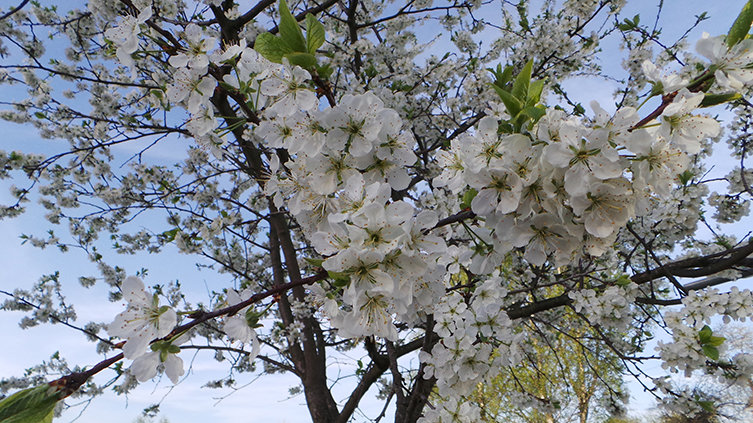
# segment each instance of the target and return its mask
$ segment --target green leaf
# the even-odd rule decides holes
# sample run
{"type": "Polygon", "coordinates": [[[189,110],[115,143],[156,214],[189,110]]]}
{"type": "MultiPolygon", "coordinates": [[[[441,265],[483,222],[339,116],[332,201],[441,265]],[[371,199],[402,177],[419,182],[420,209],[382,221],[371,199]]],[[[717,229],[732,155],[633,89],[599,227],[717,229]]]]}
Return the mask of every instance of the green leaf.
{"type": "Polygon", "coordinates": [[[640,17],[639,15],[635,15],[632,21],[629,19],[624,19],[624,23],[620,24],[618,24],[618,28],[623,31],[629,31],[637,27],[638,27],[640,21],[640,17]]]}
{"type": "Polygon", "coordinates": [[[528,92],[532,74],[533,60],[529,60],[516,78],[513,84],[512,93],[515,97],[519,99],[524,101],[526,99],[528,92]]]}
{"type": "Polygon", "coordinates": [[[512,120],[514,127],[514,131],[512,132],[521,132],[522,129],[525,124],[530,118],[526,113],[525,111],[521,111],[518,115],[513,118],[512,120]]]}
{"type": "Polygon", "coordinates": [[[678,177],[681,183],[681,185],[686,186],[693,178],[695,176],[693,172],[687,170],[682,173],[678,175],[678,177]]]}
{"type": "Polygon", "coordinates": [[[726,44],[730,48],[744,39],[750,30],[753,23],[753,0],[749,0],[745,5],[731,27],[726,38],[726,44]]]}
{"type": "Polygon", "coordinates": [[[506,108],[508,113],[513,117],[519,114],[523,107],[523,103],[510,93],[499,87],[495,85],[492,85],[504,104],[506,108]]]}
{"type": "Polygon", "coordinates": [[[332,74],[334,70],[332,67],[327,64],[321,66],[317,64],[315,68],[320,77],[324,80],[328,80],[332,74]]]}
{"type": "Polygon", "coordinates": [[[547,113],[544,107],[540,106],[538,107],[527,107],[524,109],[524,113],[534,121],[532,122],[536,122],[547,113]]]}
{"type": "Polygon", "coordinates": [[[259,321],[263,314],[263,312],[258,312],[252,308],[249,308],[245,313],[245,318],[247,325],[251,328],[256,328],[260,327],[259,321]]]}
{"type": "Polygon", "coordinates": [[[544,80],[538,80],[530,83],[528,90],[527,101],[527,105],[533,105],[537,104],[540,100],[541,96],[544,86],[544,80]]]}
{"type": "Polygon", "coordinates": [[[285,1],[286,0],[280,0],[279,5],[280,20],[279,29],[281,38],[284,44],[288,46],[293,52],[307,52],[306,41],[296,19],[291,13],[285,1]]]}
{"type": "Polygon", "coordinates": [[[289,53],[284,56],[288,61],[291,65],[296,65],[308,70],[314,68],[316,64],[316,58],[312,54],[306,53],[296,52],[292,52],[294,53],[289,53]]]}
{"type": "Polygon", "coordinates": [[[710,401],[706,400],[704,401],[697,401],[697,404],[704,410],[710,413],[715,413],[714,405],[713,401],[710,401]]]}
{"type": "Polygon", "coordinates": [[[703,352],[706,356],[712,360],[716,360],[715,361],[719,359],[719,351],[716,347],[709,345],[703,345],[702,348],[703,352]]]}
{"type": "Polygon", "coordinates": [[[470,209],[471,207],[471,203],[472,201],[478,193],[477,189],[471,188],[463,194],[461,201],[461,208],[464,209],[470,209]]]}
{"type": "Polygon", "coordinates": [[[709,107],[720,104],[740,99],[742,96],[738,93],[728,93],[724,94],[706,94],[703,99],[700,105],[702,107],[709,107]]]}
{"type": "Polygon", "coordinates": [[[711,336],[709,340],[706,343],[706,345],[717,347],[723,344],[723,343],[726,339],[725,337],[711,336]]]}
{"type": "Polygon", "coordinates": [[[166,242],[173,242],[176,236],[179,231],[179,228],[175,228],[170,230],[166,231],[161,234],[164,238],[166,242]]]}
{"type": "Polygon", "coordinates": [[[47,384],[44,384],[39,386],[22,390],[0,401],[0,422],[5,423],[51,423],[54,409],[60,398],[59,391],[47,384]]]}
{"type": "Polygon", "coordinates": [[[657,82],[652,83],[652,89],[649,96],[653,97],[658,95],[662,95],[664,92],[664,87],[662,82],[661,81],[657,81],[657,82]]]}
{"type": "Polygon", "coordinates": [[[282,56],[293,51],[279,38],[270,33],[263,33],[258,35],[255,41],[254,48],[256,51],[268,60],[275,63],[282,63],[282,56]]]}
{"type": "Polygon", "coordinates": [[[324,261],[324,259],[316,258],[309,258],[307,257],[303,259],[308,262],[310,264],[317,267],[321,267],[324,261]]]}
{"type": "Polygon", "coordinates": [[[325,43],[325,30],[323,25],[311,14],[306,14],[306,29],[307,51],[312,54],[315,54],[317,49],[325,43]]]}
{"type": "Polygon", "coordinates": [[[498,64],[496,69],[488,69],[492,74],[495,78],[494,84],[499,87],[504,88],[511,81],[513,72],[513,66],[506,66],[503,71],[502,66],[498,64]]]}
{"type": "Polygon", "coordinates": [[[699,332],[699,336],[700,342],[701,344],[705,344],[709,341],[712,336],[712,332],[711,328],[707,325],[705,325],[699,332]]]}
{"type": "Polygon", "coordinates": [[[350,284],[350,280],[349,276],[345,273],[341,272],[328,271],[328,275],[333,281],[333,285],[337,287],[345,287],[350,284]]]}

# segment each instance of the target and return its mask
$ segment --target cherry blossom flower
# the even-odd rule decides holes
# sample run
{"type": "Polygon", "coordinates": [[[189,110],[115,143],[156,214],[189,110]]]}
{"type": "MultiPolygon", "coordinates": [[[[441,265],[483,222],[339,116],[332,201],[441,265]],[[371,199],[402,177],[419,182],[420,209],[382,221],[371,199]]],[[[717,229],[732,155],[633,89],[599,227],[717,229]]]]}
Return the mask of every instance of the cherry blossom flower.
{"type": "Polygon", "coordinates": [[[306,81],[311,78],[308,72],[298,66],[290,66],[285,59],[281,73],[277,73],[270,77],[263,80],[261,84],[261,90],[262,94],[272,97],[277,97],[274,103],[269,109],[269,111],[280,116],[289,116],[300,110],[312,110],[317,104],[317,99],[316,94],[307,86],[306,81]]]}
{"type": "Polygon", "coordinates": [[[172,341],[160,341],[152,344],[152,351],[145,354],[141,355],[134,360],[129,370],[138,381],[143,382],[152,379],[156,375],[161,364],[165,373],[174,384],[178,383],[179,379],[185,372],[183,365],[183,360],[176,355],[181,351],[178,346],[188,341],[187,335],[182,335],[172,341]]]}
{"type": "Polygon", "coordinates": [[[218,44],[217,39],[210,36],[197,25],[192,23],[187,26],[185,30],[185,39],[188,44],[188,48],[186,52],[181,52],[170,57],[169,61],[170,65],[176,68],[188,67],[196,70],[200,73],[206,73],[209,63],[208,52],[213,46],[218,44]]]}
{"type": "Polygon", "coordinates": [[[114,321],[108,325],[107,330],[110,336],[126,339],[123,349],[124,357],[131,359],[135,358],[143,354],[152,340],[168,335],[177,324],[177,313],[168,306],[160,306],[157,295],[150,296],[145,289],[144,284],[140,278],[130,275],[122,284],[121,289],[124,298],[128,303],[126,310],[117,315],[114,321]]]}
{"type": "Polygon", "coordinates": [[[624,170],[617,151],[606,142],[596,142],[588,140],[584,137],[586,130],[582,126],[575,124],[565,124],[559,130],[560,140],[544,147],[542,157],[552,165],[561,168],[567,168],[564,179],[564,187],[568,194],[575,196],[585,194],[590,184],[598,181],[620,176],[624,170]]]}
{"type": "MultiPolygon", "coordinates": [[[[254,358],[259,354],[261,347],[255,329],[249,325],[248,315],[251,305],[243,308],[231,316],[226,318],[223,330],[230,339],[246,344],[250,344],[252,349],[250,359],[254,358]]],[[[227,296],[227,305],[234,305],[246,300],[252,296],[253,292],[249,289],[245,289],[239,293],[234,290],[229,290],[227,296]]]]}
{"type": "Polygon", "coordinates": [[[120,63],[131,69],[134,76],[136,71],[135,67],[135,63],[131,55],[137,51],[139,42],[138,35],[140,31],[139,26],[148,20],[152,15],[152,7],[145,7],[137,17],[127,16],[116,26],[105,31],[105,37],[113,42],[117,46],[116,55],[120,63]]]}
{"type": "Polygon", "coordinates": [[[597,183],[591,185],[587,194],[582,196],[572,196],[571,201],[573,210],[575,214],[583,217],[586,231],[595,236],[601,238],[608,237],[631,218],[634,212],[631,185],[627,180],[620,178],[597,183]]]}
{"type": "Polygon", "coordinates": [[[660,71],[651,61],[645,60],[641,65],[644,74],[648,80],[656,84],[659,84],[662,89],[662,93],[671,93],[687,86],[690,82],[687,78],[675,73],[665,74],[660,71]]]}
{"type": "Polygon", "coordinates": [[[701,148],[701,141],[706,138],[717,136],[721,129],[719,123],[713,118],[690,114],[700,105],[704,97],[704,93],[692,93],[686,89],[681,89],[672,101],[662,112],[663,118],[662,129],[673,144],[689,154],[697,154],[701,148]]]}
{"type": "Polygon", "coordinates": [[[744,86],[753,82],[753,69],[749,68],[753,60],[753,40],[749,39],[742,40],[730,49],[728,49],[723,36],[711,37],[705,31],[696,45],[696,50],[702,55],[710,60],[717,68],[714,74],[716,83],[724,89],[735,91],[742,91],[744,86]]]}

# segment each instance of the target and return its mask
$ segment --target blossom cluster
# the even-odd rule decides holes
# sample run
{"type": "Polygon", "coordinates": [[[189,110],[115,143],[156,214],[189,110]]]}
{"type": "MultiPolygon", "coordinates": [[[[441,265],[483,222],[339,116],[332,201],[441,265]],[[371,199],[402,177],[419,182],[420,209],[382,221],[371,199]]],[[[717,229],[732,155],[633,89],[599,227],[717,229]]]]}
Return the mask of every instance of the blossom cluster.
{"type": "MultiPolygon", "coordinates": [[[[409,202],[392,199],[392,193],[406,189],[411,182],[406,167],[412,163],[414,141],[410,132],[404,130],[402,120],[395,111],[384,107],[382,101],[371,93],[343,96],[336,106],[321,111],[313,108],[308,95],[281,92],[270,99],[270,112],[254,133],[265,148],[286,148],[291,154],[290,160],[282,164],[276,155],[270,159],[270,176],[265,189],[279,207],[284,205],[302,226],[316,251],[325,258],[322,265],[326,270],[348,282],[336,300],[331,298],[326,301],[325,309],[342,336],[378,335],[394,341],[397,337],[393,316],[409,320],[414,299],[424,286],[439,283],[441,275],[436,261],[446,249],[444,240],[427,232],[438,222],[438,215],[432,211],[419,212],[409,202]],[[282,102],[286,107],[276,108],[282,102]]],[[[288,87],[301,87],[293,80],[302,70],[296,67],[286,73],[291,79],[284,84],[288,87]]]]}
{"type": "Polygon", "coordinates": [[[640,117],[634,108],[624,107],[611,116],[593,102],[595,116],[588,121],[568,116],[562,110],[550,109],[530,134],[499,135],[497,118],[487,117],[480,122],[477,133],[454,139],[450,150],[439,154],[440,165],[445,171],[433,182],[459,194],[470,188],[478,192],[470,204],[473,212],[485,218],[485,226],[493,231],[494,250],[500,254],[523,247],[526,261],[540,266],[550,258],[556,266],[565,265],[584,255],[599,256],[612,245],[620,229],[631,219],[649,213],[650,196],[668,197],[678,177],[689,165],[689,155],[700,152],[701,140],[718,135],[721,127],[713,118],[692,114],[705,95],[682,89],[671,103],[664,109],[660,125],[651,128],[637,127],[640,117]]]}
{"type": "MultiPolygon", "coordinates": [[[[742,290],[734,287],[725,293],[713,288],[703,292],[692,291],[682,300],[683,308],[678,311],[666,312],[665,320],[672,333],[672,342],[659,342],[657,348],[661,355],[663,362],[663,367],[673,372],[682,371],[688,378],[693,371],[704,368],[709,357],[707,353],[703,351],[703,345],[699,340],[699,332],[705,326],[709,325],[713,316],[721,315],[727,323],[729,320],[744,321],[753,316],[753,292],[749,290],[742,290]]],[[[743,364],[739,370],[744,371],[749,369],[750,355],[746,354],[733,359],[743,364]]]]}
{"type": "MultiPolygon", "coordinates": [[[[117,315],[113,322],[106,327],[109,336],[126,340],[122,345],[123,357],[133,361],[128,371],[139,381],[143,382],[151,379],[157,375],[157,371],[161,369],[175,385],[185,372],[182,359],[176,355],[181,351],[179,346],[190,340],[191,334],[184,332],[174,333],[178,320],[177,313],[172,307],[160,304],[157,293],[150,295],[141,279],[134,276],[128,276],[121,285],[122,296],[127,302],[126,310],[117,315]]],[[[236,314],[225,319],[224,330],[230,339],[251,345],[251,360],[259,354],[261,348],[254,329],[250,326],[246,317],[249,307],[245,307],[236,314]]],[[[251,294],[248,290],[239,293],[231,289],[228,293],[227,305],[234,305],[249,298],[251,294]]]]}
{"type": "Polygon", "coordinates": [[[445,295],[434,310],[436,318],[434,331],[442,338],[429,353],[423,351],[420,357],[423,362],[428,363],[425,377],[436,377],[439,396],[450,397],[455,394],[466,395],[470,394],[478,383],[493,377],[504,367],[517,364],[522,358],[519,347],[522,333],[516,333],[514,322],[507,316],[500,298],[506,297],[505,279],[495,271],[474,293],[468,304],[459,293],[445,295]],[[483,343],[476,342],[479,337],[487,341],[483,343]]]}

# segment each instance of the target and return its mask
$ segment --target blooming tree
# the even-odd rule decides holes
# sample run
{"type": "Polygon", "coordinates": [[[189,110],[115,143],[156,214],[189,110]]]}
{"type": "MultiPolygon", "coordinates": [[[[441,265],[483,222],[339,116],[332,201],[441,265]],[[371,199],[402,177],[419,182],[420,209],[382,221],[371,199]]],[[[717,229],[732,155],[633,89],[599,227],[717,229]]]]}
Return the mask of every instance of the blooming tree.
{"type": "MultiPolygon", "coordinates": [[[[69,395],[95,395],[102,391],[91,376],[112,371],[122,394],[163,371],[173,384],[184,378],[183,349],[214,350],[216,360],[233,354],[236,372],[289,372],[300,379],[312,422],[349,422],[369,389],[380,384],[398,422],[479,421],[483,408],[467,399],[476,386],[523,362],[531,347],[573,327],[619,358],[627,372],[638,373],[646,359],[658,359],[671,372],[703,371],[743,384],[753,373],[753,356],[744,352],[723,360],[724,339],[708,329],[712,317],[745,321],[753,312],[753,292],[718,285],[751,274],[753,242],[713,229],[717,223],[735,222],[748,215],[753,175],[746,167],[752,108],[745,98],[753,81],[752,3],[747,4],[726,34],[705,35],[689,50],[685,36],[668,45],[658,29],[621,16],[622,0],[518,2],[447,1],[286,1],[91,0],[86,5],[21,3],[0,17],[0,79],[8,88],[2,119],[34,125],[43,137],[68,141],[64,149],[43,156],[18,150],[0,154],[2,178],[14,177],[13,202],[0,208],[3,217],[19,216],[30,204],[41,204],[51,225],[68,225],[69,237],[28,235],[25,240],[39,247],[78,248],[100,267],[101,276],[81,275],[83,285],[107,284],[113,301],[126,301],[122,313],[79,325],[57,277],[45,277],[31,290],[7,290],[3,308],[29,311],[24,324],[61,323],[85,333],[104,357],[102,362],[42,385],[43,372],[14,380],[14,387],[33,386],[0,402],[0,415],[19,422],[50,419],[56,403],[69,395]],[[191,303],[178,286],[155,285],[148,275],[116,266],[104,247],[126,254],[159,254],[171,245],[231,280],[202,303],[191,303]],[[601,75],[597,52],[604,38],[618,36],[626,50],[625,77],[614,108],[591,102],[589,111],[570,97],[563,83],[576,74],[601,75]],[[736,115],[726,137],[739,166],[724,178],[729,186],[711,194],[705,175],[713,145],[722,137],[722,124],[703,108],[727,103],[736,115]],[[339,402],[332,394],[332,356],[343,350],[363,351],[350,396],[339,402]],[[115,166],[120,145],[150,141],[143,149],[178,138],[182,147],[169,162],[151,163],[141,152],[115,166]],[[656,357],[641,353],[657,329],[669,332],[656,357]],[[452,51],[437,48],[439,28],[451,37],[452,51]],[[417,357],[412,368],[404,358],[417,357]]],[[[644,383],[669,404],[698,411],[707,405],[658,378],[644,383]]],[[[553,403],[520,393],[520,407],[551,407],[553,403]]]]}

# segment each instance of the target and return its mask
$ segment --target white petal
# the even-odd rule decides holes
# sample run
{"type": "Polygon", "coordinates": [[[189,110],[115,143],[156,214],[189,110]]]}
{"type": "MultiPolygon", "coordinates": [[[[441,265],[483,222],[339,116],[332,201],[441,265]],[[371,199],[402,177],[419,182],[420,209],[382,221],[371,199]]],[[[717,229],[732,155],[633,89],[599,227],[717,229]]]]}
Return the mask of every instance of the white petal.
{"type": "Polygon", "coordinates": [[[130,303],[135,303],[147,305],[151,304],[151,298],[146,292],[144,283],[140,278],[133,276],[128,276],[121,286],[121,289],[124,299],[130,303]]]}
{"type": "Polygon", "coordinates": [[[165,373],[168,377],[174,384],[178,383],[179,379],[185,372],[183,368],[183,362],[181,358],[174,354],[168,354],[166,361],[164,363],[165,369],[165,373]]]}
{"type": "Polygon", "coordinates": [[[162,337],[168,335],[173,329],[177,324],[177,316],[176,312],[172,308],[168,308],[165,312],[160,315],[157,322],[157,330],[156,337],[162,337]]]}
{"type": "Polygon", "coordinates": [[[159,364],[159,352],[149,352],[138,357],[134,360],[130,368],[130,371],[139,382],[144,382],[153,378],[157,373],[157,368],[159,364]]]}

